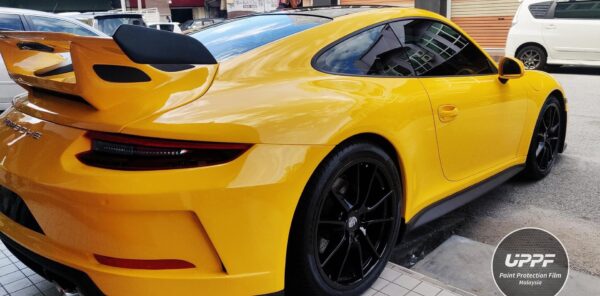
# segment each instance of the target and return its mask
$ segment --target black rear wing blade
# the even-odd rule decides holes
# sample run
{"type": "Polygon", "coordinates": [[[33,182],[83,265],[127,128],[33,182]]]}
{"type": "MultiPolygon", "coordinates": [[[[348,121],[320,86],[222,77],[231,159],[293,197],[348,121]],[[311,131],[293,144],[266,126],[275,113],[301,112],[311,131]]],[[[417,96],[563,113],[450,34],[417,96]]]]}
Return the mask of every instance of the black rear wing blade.
{"type": "Polygon", "coordinates": [[[114,40],[125,54],[133,61],[140,64],[200,64],[209,65],[218,64],[215,58],[210,52],[201,42],[187,35],[180,34],[138,26],[130,25],[121,25],[116,31],[113,37],[114,40]]]}

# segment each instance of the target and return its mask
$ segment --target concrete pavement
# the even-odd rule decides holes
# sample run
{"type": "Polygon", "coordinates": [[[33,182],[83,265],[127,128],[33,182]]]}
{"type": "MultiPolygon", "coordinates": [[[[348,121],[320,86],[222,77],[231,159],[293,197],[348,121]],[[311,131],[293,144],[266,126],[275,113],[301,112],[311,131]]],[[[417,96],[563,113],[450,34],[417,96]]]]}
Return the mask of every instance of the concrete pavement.
{"type": "MultiPolygon", "coordinates": [[[[491,260],[495,247],[491,245],[481,243],[459,236],[453,236],[429,254],[411,269],[448,284],[452,285],[481,296],[501,296],[503,295],[496,286],[493,279],[491,269],[491,260]]],[[[571,270],[564,288],[558,295],[572,295],[585,296],[600,295],[600,278],[589,275],[575,270],[571,270]]]]}

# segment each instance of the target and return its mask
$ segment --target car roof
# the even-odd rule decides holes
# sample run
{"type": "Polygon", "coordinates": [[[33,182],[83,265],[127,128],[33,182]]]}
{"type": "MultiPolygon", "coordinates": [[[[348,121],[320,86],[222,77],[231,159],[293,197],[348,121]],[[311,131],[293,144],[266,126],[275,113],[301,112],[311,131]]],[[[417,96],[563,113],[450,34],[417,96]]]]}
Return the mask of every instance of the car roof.
{"type": "Polygon", "coordinates": [[[73,17],[40,11],[34,10],[14,8],[0,7],[0,13],[16,14],[23,15],[28,15],[41,16],[51,18],[58,19],[70,22],[74,22],[88,30],[89,30],[95,33],[99,36],[105,37],[108,36],[104,33],[84,23],[79,21],[73,17]]]}
{"type": "Polygon", "coordinates": [[[358,13],[370,10],[384,8],[389,8],[394,6],[378,5],[341,5],[339,6],[308,7],[303,8],[293,9],[286,9],[269,12],[267,14],[289,14],[300,15],[315,16],[331,18],[335,18],[351,14],[358,13]]]}

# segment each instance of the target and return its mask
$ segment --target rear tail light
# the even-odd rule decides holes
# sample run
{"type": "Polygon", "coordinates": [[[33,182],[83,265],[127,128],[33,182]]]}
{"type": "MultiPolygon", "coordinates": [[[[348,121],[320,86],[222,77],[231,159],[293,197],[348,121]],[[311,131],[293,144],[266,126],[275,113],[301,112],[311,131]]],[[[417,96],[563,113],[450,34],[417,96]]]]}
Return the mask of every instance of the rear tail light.
{"type": "Polygon", "coordinates": [[[185,168],[205,166],[226,163],[238,157],[250,148],[252,144],[226,143],[200,142],[172,140],[96,132],[88,132],[85,136],[91,140],[91,150],[77,154],[77,158],[83,163],[90,166],[121,170],[155,170],[185,168]]]}

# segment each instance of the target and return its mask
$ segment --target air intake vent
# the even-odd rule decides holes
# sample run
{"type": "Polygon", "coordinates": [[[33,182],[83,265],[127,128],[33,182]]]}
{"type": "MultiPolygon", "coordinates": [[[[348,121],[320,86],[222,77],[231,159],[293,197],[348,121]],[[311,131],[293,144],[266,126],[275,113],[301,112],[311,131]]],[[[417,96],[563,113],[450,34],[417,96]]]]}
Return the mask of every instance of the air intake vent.
{"type": "Polygon", "coordinates": [[[124,83],[147,82],[152,80],[145,72],[136,68],[126,66],[106,65],[94,65],[93,68],[97,75],[102,79],[109,82],[118,83],[124,83]]]}
{"type": "Polygon", "coordinates": [[[2,186],[0,186],[0,211],[5,215],[17,223],[29,229],[44,235],[43,231],[25,203],[17,194],[2,186]]]}

